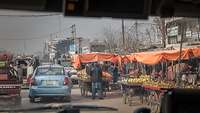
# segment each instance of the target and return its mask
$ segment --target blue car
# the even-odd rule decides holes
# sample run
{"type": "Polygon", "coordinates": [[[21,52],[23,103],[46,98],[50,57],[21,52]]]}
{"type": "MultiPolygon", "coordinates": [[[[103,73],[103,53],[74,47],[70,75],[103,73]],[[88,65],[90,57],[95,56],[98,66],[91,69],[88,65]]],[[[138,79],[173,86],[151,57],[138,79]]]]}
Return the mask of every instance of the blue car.
{"type": "Polygon", "coordinates": [[[69,77],[65,74],[64,67],[59,65],[55,65],[56,64],[52,65],[48,65],[38,66],[35,71],[30,81],[29,92],[30,103],[31,102],[35,102],[35,98],[42,97],[49,97],[53,98],[54,97],[58,97],[65,100],[65,101],[70,102],[71,100],[71,95],[72,83],[69,77]]]}

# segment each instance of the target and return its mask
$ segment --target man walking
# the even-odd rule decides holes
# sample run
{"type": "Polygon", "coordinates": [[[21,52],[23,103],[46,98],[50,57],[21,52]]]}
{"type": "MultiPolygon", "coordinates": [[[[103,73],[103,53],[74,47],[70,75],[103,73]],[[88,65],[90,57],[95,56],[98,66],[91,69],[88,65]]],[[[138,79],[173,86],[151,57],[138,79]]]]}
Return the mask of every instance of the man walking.
{"type": "Polygon", "coordinates": [[[99,99],[103,99],[102,94],[102,70],[99,64],[97,62],[94,66],[94,69],[93,67],[91,76],[92,84],[92,99],[95,99],[96,95],[96,91],[98,94],[99,99]]]}

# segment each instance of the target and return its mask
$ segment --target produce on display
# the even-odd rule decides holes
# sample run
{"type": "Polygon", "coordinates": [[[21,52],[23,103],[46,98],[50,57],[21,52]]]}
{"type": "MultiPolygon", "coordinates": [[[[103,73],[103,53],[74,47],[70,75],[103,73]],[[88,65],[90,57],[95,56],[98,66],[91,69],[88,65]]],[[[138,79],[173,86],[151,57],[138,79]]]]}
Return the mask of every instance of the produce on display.
{"type": "Polygon", "coordinates": [[[198,88],[200,87],[196,87],[192,85],[187,85],[183,88],[193,89],[194,88],[198,88]]]}
{"type": "Polygon", "coordinates": [[[103,71],[102,74],[102,79],[104,80],[111,81],[112,79],[112,75],[110,73],[103,71]]]}
{"type": "Polygon", "coordinates": [[[170,88],[174,88],[175,86],[174,82],[158,81],[151,80],[146,82],[142,85],[147,86],[156,87],[160,88],[164,88],[169,89],[170,88]]]}
{"type": "Polygon", "coordinates": [[[121,82],[124,84],[135,85],[152,86],[150,87],[168,88],[172,88],[176,86],[175,85],[173,82],[161,81],[156,81],[152,80],[150,76],[148,75],[141,75],[141,76],[133,78],[134,77],[123,78],[121,82]]]}
{"type": "Polygon", "coordinates": [[[78,75],[80,80],[85,81],[90,81],[90,76],[86,74],[86,69],[81,69],[83,70],[78,71],[78,75]]]}
{"type": "MultiPolygon", "coordinates": [[[[80,80],[86,81],[90,81],[90,76],[86,74],[86,69],[81,69],[83,70],[78,71],[78,75],[80,80]]],[[[111,81],[112,79],[112,75],[110,73],[106,72],[103,71],[102,74],[102,79],[106,81],[111,81]]]]}
{"type": "Polygon", "coordinates": [[[124,84],[131,84],[129,85],[134,84],[144,84],[142,83],[146,82],[150,80],[150,76],[146,75],[142,75],[140,76],[137,78],[138,77],[133,77],[123,78],[121,82],[124,84]]]}

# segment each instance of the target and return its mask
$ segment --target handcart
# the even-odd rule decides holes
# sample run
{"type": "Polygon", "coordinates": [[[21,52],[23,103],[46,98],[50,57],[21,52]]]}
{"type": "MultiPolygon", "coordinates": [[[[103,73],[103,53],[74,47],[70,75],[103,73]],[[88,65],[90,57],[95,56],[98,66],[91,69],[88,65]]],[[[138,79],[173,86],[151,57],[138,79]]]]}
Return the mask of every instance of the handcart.
{"type": "Polygon", "coordinates": [[[124,105],[125,104],[129,104],[129,106],[131,106],[133,102],[133,97],[135,96],[139,96],[141,99],[143,92],[143,90],[140,84],[121,84],[121,88],[123,100],[124,105]]]}
{"type": "Polygon", "coordinates": [[[143,98],[143,101],[144,99],[148,106],[149,105],[151,108],[153,113],[158,113],[160,110],[161,98],[164,93],[165,92],[171,89],[169,88],[163,88],[158,86],[154,86],[144,85],[143,87],[144,91],[143,98]]]}
{"type": "MultiPolygon", "coordinates": [[[[81,93],[81,96],[89,96],[89,93],[92,93],[92,82],[87,80],[88,81],[83,80],[79,80],[79,85],[81,93]]],[[[106,92],[108,92],[109,88],[109,81],[103,80],[102,83],[103,96],[106,96],[106,92]]]]}

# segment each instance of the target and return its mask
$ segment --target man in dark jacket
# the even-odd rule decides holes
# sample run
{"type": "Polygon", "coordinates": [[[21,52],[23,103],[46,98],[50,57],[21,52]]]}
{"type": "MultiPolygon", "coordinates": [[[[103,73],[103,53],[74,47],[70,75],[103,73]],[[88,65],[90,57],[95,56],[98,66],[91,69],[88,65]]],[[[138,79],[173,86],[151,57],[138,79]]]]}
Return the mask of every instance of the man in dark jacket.
{"type": "Polygon", "coordinates": [[[103,99],[102,96],[102,70],[99,64],[97,62],[92,69],[91,71],[92,71],[91,77],[92,83],[92,97],[94,100],[96,96],[96,92],[98,92],[98,95],[99,99],[103,99]]]}
{"type": "Polygon", "coordinates": [[[118,80],[119,74],[118,73],[118,69],[117,65],[114,65],[113,72],[113,83],[116,83],[118,80]]]}

